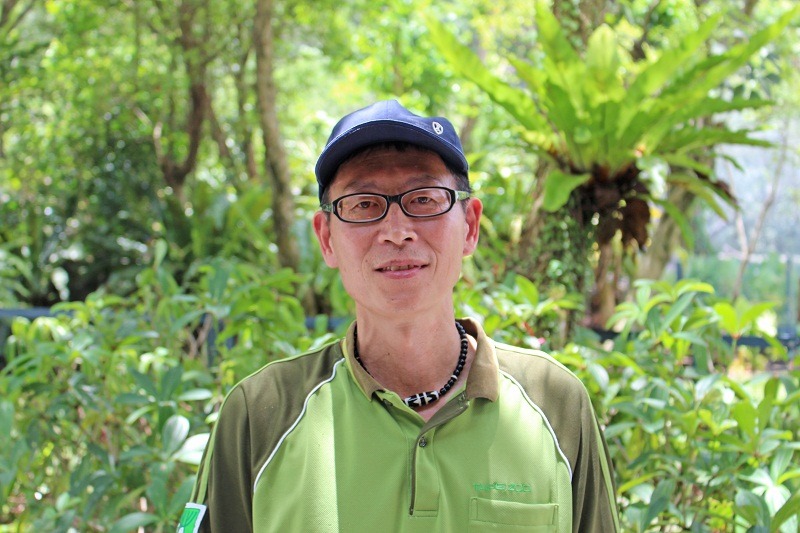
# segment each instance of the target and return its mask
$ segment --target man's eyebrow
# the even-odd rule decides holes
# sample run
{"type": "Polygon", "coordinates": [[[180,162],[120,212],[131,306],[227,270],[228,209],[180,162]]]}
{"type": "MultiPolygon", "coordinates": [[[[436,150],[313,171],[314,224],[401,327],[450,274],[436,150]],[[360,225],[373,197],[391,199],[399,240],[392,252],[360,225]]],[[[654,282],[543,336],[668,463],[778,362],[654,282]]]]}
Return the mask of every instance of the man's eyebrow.
{"type": "MultiPolygon", "coordinates": [[[[429,186],[441,186],[446,181],[446,177],[436,176],[428,174],[415,176],[408,179],[404,182],[408,190],[420,187],[429,186]]],[[[364,192],[378,192],[378,187],[374,181],[368,179],[366,180],[357,180],[347,185],[342,191],[346,194],[364,192]]]]}

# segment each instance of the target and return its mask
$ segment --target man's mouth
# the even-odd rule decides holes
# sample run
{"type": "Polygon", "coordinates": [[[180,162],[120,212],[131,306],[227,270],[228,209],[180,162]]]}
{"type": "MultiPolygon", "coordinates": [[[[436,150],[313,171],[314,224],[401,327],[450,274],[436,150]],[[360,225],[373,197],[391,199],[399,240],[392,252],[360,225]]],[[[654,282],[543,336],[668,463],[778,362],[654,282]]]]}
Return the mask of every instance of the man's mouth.
{"type": "Polygon", "coordinates": [[[376,270],[380,272],[396,272],[405,271],[422,268],[425,266],[422,264],[390,264],[384,266],[378,267],[376,270]]]}
{"type": "Polygon", "coordinates": [[[384,268],[380,268],[379,271],[385,272],[389,272],[409,270],[413,268],[417,268],[417,266],[415,265],[396,265],[392,266],[389,266],[384,268]]]}

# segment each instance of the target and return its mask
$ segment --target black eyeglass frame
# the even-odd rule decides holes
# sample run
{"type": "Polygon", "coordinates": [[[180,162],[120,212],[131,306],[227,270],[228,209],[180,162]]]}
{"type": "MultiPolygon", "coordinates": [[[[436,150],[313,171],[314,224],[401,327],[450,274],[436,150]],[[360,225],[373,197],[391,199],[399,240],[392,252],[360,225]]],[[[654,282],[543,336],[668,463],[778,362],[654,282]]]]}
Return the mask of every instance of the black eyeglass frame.
{"type": "Polygon", "coordinates": [[[468,191],[456,190],[451,188],[438,186],[428,186],[415,188],[396,195],[388,195],[379,193],[365,192],[355,193],[344,195],[328,203],[321,204],[320,209],[325,212],[332,213],[343,222],[347,223],[358,224],[377,222],[385,218],[392,203],[398,204],[402,212],[407,216],[411,218],[430,218],[440,216],[445,214],[451,210],[457,201],[462,201],[470,198],[472,194],[468,191]],[[444,190],[449,193],[450,201],[449,207],[445,210],[439,213],[427,215],[418,215],[407,212],[401,201],[404,196],[424,189],[433,189],[444,190]],[[339,203],[344,199],[355,196],[362,196],[365,195],[372,195],[386,199],[386,206],[382,215],[378,217],[364,220],[348,220],[343,218],[340,214],[338,208],[339,203]]]}

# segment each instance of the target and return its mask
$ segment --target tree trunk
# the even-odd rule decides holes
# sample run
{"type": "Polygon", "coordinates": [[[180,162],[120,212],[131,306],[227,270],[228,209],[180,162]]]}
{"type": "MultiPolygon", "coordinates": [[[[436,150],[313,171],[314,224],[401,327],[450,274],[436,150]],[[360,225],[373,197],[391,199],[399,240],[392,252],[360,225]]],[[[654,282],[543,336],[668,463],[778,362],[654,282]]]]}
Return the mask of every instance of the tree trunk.
{"type": "Polygon", "coordinates": [[[299,253],[295,239],[292,234],[294,219],[294,200],[291,192],[289,168],[280,133],[276,105],[277,92],[273,75],[274,56],[273,41],[273,0],[257,0],[254,37],[256,56],[258,111],[266,157],[265,164],[272,190],[273,223],[277,241],[279,262],[282,266],[297,269],[299,265],[299,253]]]}
{"type": "MultiPolygon", "coordinates": [[[[207,60],[204,48],[205,42],[194,35],[198,6],[190,3],[181,3],[178,8],[177,23],[179,30],[177,42],[181,47],[184,66],[188,79],[188,106],[184,123],[178,127],[173,105],[168,113],[168,133],[180,127],[189,139],[185,157],[180,161],[176,159],[175,142],[165,142],[162,137],[163,125],[160,121],[153,127],[153,138],[156,156],[166,184],[172,188],[174,196],[179,204],[185,203],[184,187],[187,177],[196,167],[208,102],[208,93],[206,85],[207,60]]],[[[173,19],[165,16],[163,23],[172,25],[173,19]]],[[[173,64],[176,57],[172,56],[173,64]]]]}
{"type": "MultiPolygon", "coordinates": [[[[537,170],[537,177],[531,197],[531,207],[524,222],[515,256],[511,258],[512,269],[535,283],[540,292],[542,298],[559,298],[572,293],[586,295],[591,272],[589,267],[592,242],[589,231],[582,218],[578,194],[573,194],[565,207],[553,213],[545,211],[542,206],[544,177],[551,167],[543,162],[537,170]]],[[[551,347],[557,348],[565,345],[580,317],[578,313],[570,311],[563,317],[546,316],[537,318],[530,326],[537,334],[548,338],[551,347]]]]}
{"type": "Polygon", "coordinates": [[[580,0],[576,3],[572,0],[554,0],[552,9],[554,14],[564,28],[569,30],[573,45],[579,49],[583,49],[593,31],[603,23],[607,10],[608,0],[580,0]]]}
{"type": "Polygon", "coordinates": [[[613,313],[617,303],[618,268],[621,264],[617,260],[619,256],[614,249],[614,241],[610,241],[599,246],[598,260],[595,268],[594,285],[589,303],[589,309],[586,319],[586,325],[595,328],[604,328],[613,313]]]}

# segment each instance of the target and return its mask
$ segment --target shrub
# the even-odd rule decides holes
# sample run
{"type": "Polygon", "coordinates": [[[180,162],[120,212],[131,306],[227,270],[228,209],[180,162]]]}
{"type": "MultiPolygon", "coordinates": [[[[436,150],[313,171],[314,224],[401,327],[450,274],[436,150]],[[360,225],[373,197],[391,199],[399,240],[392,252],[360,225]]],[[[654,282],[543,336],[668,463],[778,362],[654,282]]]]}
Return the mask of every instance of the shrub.
{"type": "Polygon", "coordinates": [[[688,279],[674,285],[640,281],[634,301],[620,305],[611,325],[622,330],[612,347],[590,342],[570,345],[558,358],[578,370],[597,400],[616,469],[622,517],[625,531],[797,531],[800,498],[791,495],[798,493],[800,434],[800,372],[795,370],[779,374],[755,373],[739,381],[725,373],[738,348],[721,341],[723,332],[735,337],[756,329],[756,319],[770,306],[758,305],[748,307],[714,299],[711,287],[688,279]]]}
{"type": "MultiPolygon", "coordinates": [[[[57,305],[55,317],[15,321],[6,347],[8,364],[0,376],[0,433],[9,436],[0,452],[0,522],[38,531],[127,531],[142,526],[155,530],[171,529],[190,492],[195,469],[206,442],[213,413],[230,385],[267,362],[311,347],[314,341],[306,327],[303,310],[295,295],[303,278],[285,270],[267,276],[254,265],[216,258],[194,264],[182,285],[176,282],[160,254],[152,267],[139,274],[137,292],[126,298],[96,292],[84,302],[57,305]]],[[[330,336],[317,333],[317,342],[325,342],[330,336]]]]}

